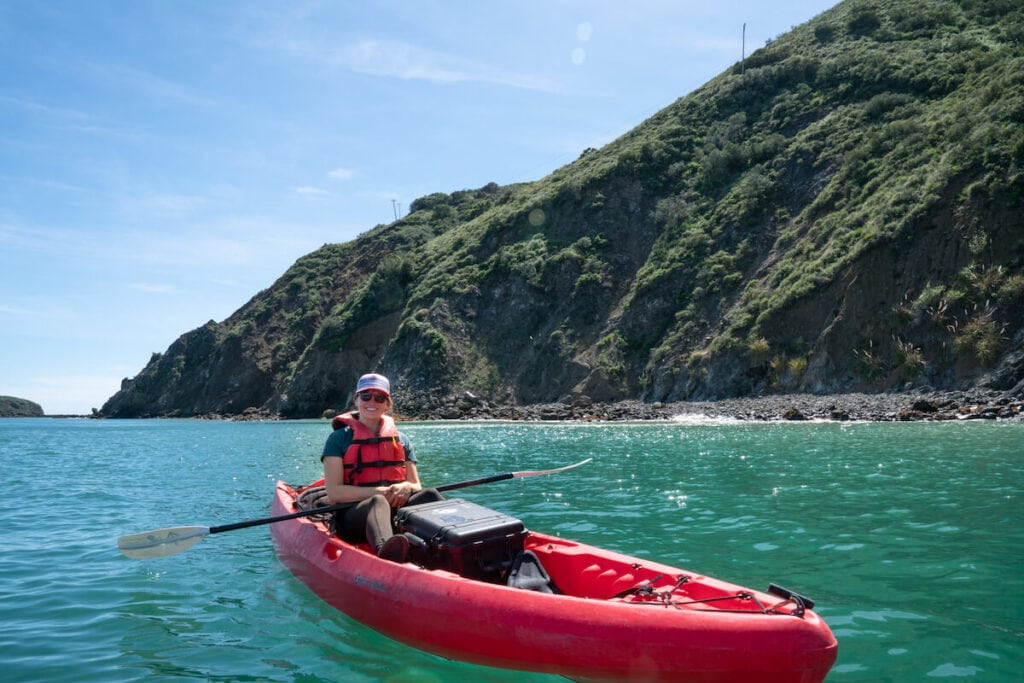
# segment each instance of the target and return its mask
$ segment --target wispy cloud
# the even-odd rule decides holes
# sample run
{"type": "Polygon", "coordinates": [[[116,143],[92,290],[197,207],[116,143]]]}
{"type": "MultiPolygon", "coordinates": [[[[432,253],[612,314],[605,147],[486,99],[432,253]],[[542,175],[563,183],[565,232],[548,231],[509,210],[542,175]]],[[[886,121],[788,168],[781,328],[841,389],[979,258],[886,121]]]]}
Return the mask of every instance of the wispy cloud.
{"type": "MultiPolygon", "coordinates": [[[[147,231],[130,227],[90,233],[44,225],[23,226],[0,222],[0,239],[9,257],[33,259],[44,253],[48,262],[54,264],[70,261],[110,272],[116,271],[123,264],[153,268],[222,273],[231,268],[252,268],[278,261],[283,253],[299,255],[317,246],[318,237],[305,224],[304,231],[289,223],[265,222],[251,216],[229,217],[202,218],[189,228],[180,227],[172,231],[147,231]]],[[[142,291],[169,293],[162,284],[137,283],[131,286],[142,291]]],[[[25,314],[22,310],[8,308],[7,314],[25,314]]]]}
{"type": "Polygon", "coordinates": [[[42,308],[4,304],[0,302],[0,317],[49,317],[53,315],[49,310],[42,308]]]}
{"type": "Polygon", "coordinates": [[[469,60],[459,56],[430,50],[403,41],[359,39],[341,46],[318,43],[313,40],[291,38],[274,42],[277,48],[306,59],[326,64],[333,68],[368,75],[445,84],[477,82],[530,90],[552,92],[562,90],[562,85],[544,76],[516,72],[469,60]]]}
{"type": "Polygon", "coordinates": [[[122,209],[128,216],[140,216],[148,218],[179,218],[191,214],[205,206],[208,200],[204,196],[175,193],[145,192],[127,196],[122,201],[122,209]]]}
{"type": "Polygon", "coordinates": [[[114,64],[104,64],[96,62],[84,62],[83,69],[93,78],[122,89],[126,88],[158,101],[171,102],[197,107],[207,108],[220,106],[220,102],[180,83],[162,77],[150,72],[140,69],[114,64]]]}
{"type": "Polygon", "coordinates": [[[531,90],[551,91],[560,89],[556,83],[545,77],[511,72],[484,64],[468,61],[460,57],[423,49],[407,43],[394,41],[382,41],[363,39],[352,45],[328,51],[328,59],[337,65],[362,73],[412,80],[422,80],[439,83],[481,82],[531,90]]]}
{"type": "Polygon", "coordinates": [[[21,250],[44,252],[48,250],[60,251],[68,241],[75,241],[75,232],[69,229],[53,228],[46,228],[35,226],[28,226],[5,219],[0,225],[0,243],[3,243],[8,254],[21,250]]]}
{"type": "Polygon", "coordinates": [[[333,180],[347,180],[354,177],[354,172],[348,169],[339,167],[328,172],[327,177],[333,180]]]}
{"type": "Polygon", "coordinates": [[[165,284],[139,283],[131,283],[130,288],[146,293],[155,294],[169,294],[178,291],[173,285],[165,284]]]}
{"type": "Polygon", "coordinates": [[[52,128],[119,138],[134,139],[138,137],[136,133],[126,130],[124,126],[91,112],[87,112],[80,109],[59,106],[33,99],[0,95],[0,107],[22,112],[30,117],[33,125],[46,126],[52,128]]]}
{"type": "Polygon", "coordinates": [[[393,77],[409,80],[423,80],[438,83],[451,83],[481,79],[481,75],[475,74],[465,65],[454,65],[455,60],[446,56],[419,49],[409,44],[391,41],[362,40],[354,44],[328,50],[325,55],[328,61],[338,67],[350,69],[359,73],[393,77]]]}
{"type": "Polygon", "coordinates": [[[322,188],[311,186],[299,186],[293,188],[293,191],[301,196],[309,198],[313,198],[325,196],[329,193],[322,188]]]}
{"type": "Polygon", "coordinates": [[[0,106],[15,108],[30,112],[35,115],[45,115],[67,119],[90,120],[92,116],[79,110],[56,106],[40,102],[36,100],[5,95],[0,95],[0,106]]]}

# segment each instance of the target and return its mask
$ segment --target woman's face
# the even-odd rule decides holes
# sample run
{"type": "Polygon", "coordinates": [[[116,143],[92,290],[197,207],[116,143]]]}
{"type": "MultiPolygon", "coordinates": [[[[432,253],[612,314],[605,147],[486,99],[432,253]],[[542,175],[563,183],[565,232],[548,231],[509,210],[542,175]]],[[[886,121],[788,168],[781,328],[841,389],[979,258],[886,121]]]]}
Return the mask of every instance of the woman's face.
{"type": "Polygon", "coordinates": [[[390,409],[391,401],[387,395],[380,391],[366,390],[356,394],[356,405],[360,416],[372,419],[379,419],[386,411],[390,409]]]}

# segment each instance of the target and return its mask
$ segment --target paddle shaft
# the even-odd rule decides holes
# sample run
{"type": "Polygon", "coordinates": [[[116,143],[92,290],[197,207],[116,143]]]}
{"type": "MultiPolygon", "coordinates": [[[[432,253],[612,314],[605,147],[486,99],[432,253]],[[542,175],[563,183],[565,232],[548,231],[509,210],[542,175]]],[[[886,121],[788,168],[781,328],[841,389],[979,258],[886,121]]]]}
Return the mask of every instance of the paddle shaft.
{"type": "MultiPolygon", "coordinates": [[[[210,527],[181,527],[174,529],[164,529],[121,537],[119,544],[123,551],[144,551],[149,548],[166,546],[164,555],[174,546],[188,540],[188,547],[207,535],[273,523],[301,517],[334,512],[349,508],[356,503],[341,503],[300,511],[285,515],[263,518],[210,527]]],[[[562,472],[582,465],[592,460],[589,458],[575,464],[551,470],[512,472],[444,485],[437,487],[438,491],[447,491],[516,478],[545,475],[562,472]]]]}
{"type": "MultiPolygon", "coordinates": [[[[223,525],[210,527],[208,533],[213,534],[273,523],[310,515],[340,511],[352,507],[356,503],[342,503],[300,511],[286,515],[250,520],[223,525]]],[[[468,481],[439,486],[437,490],[442,492],[510,479],[514,478],[514,473],[506,473],[468,481]]]]}
{"type": "MultiPolygon", "coordinates": [[[[286,515],[245,521],[208,528],[210,534],[263,525],[310,515],[333,512],[347,509],[356,503],[342,503],[300,511],[286,515]]],[[[533,476],[537,476],[556,473],[577,467],[590,461],[589,459],[564,467],[550,470],[534,471],[509,472],[466,481],[443,485],[436,487],[439,492],[443,492],[512,479],[533,476]]]]}
{"type": "Polygon", "coordinates": [[[355,503],[341,503],[297,512],[285,515],[252,520],[245,521],[223,525],[210,527],[208,532],[212,534],[263,525],[316,514],[333,512],[343,510],[351,507],[355,503]]]}
{"type": "Polygon", "coordinates": [[[496,482],[515,478],[517,473],[503,473],[505,474],[494,475],[482,478],[461,482],[444,485],[437,487],[438,491],[442,492],[464,488],[483,484],[496,482]]]}

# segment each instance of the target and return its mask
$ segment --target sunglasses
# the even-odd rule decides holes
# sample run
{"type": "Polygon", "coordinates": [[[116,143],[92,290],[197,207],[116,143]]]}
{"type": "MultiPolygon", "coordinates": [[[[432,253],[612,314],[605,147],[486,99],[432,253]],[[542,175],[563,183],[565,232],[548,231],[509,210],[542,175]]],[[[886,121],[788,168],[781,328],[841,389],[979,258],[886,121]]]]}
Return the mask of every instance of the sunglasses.
{"type": "Polygon", "coordinates": [[[361,401],[368,402],[372,400],[378,403],[385,403],[388,399],[387,395],[381,393],[365,391],[367,392],[358,393],[357,396],[361,401]]]}

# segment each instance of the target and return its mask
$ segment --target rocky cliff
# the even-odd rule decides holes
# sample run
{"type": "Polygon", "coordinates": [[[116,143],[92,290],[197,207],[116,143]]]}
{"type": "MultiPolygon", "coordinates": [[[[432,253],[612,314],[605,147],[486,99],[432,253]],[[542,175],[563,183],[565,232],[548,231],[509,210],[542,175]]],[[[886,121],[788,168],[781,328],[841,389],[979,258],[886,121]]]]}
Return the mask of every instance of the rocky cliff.
{"type": "Polygon", "coordinates": [[[775,41],[600,150],[587,150],[574,162],[535,182],[430,195],[415,201],[404,219],[308,255],[231,317],[186,333],[130,380],[100,410],[106,416],[196,415],[257,410],[293,418],[346,407],[356,376],[371,369],[391,376],[402,411],[413,414],[446,397],[468,395],[499,404],[532,404],[581,397],[597,401],[683,401],[790,392],[824,393],[983,387],[1024,394],[1024,126],[1024,9],[1013,1],[848,0],[775,41]]]}

